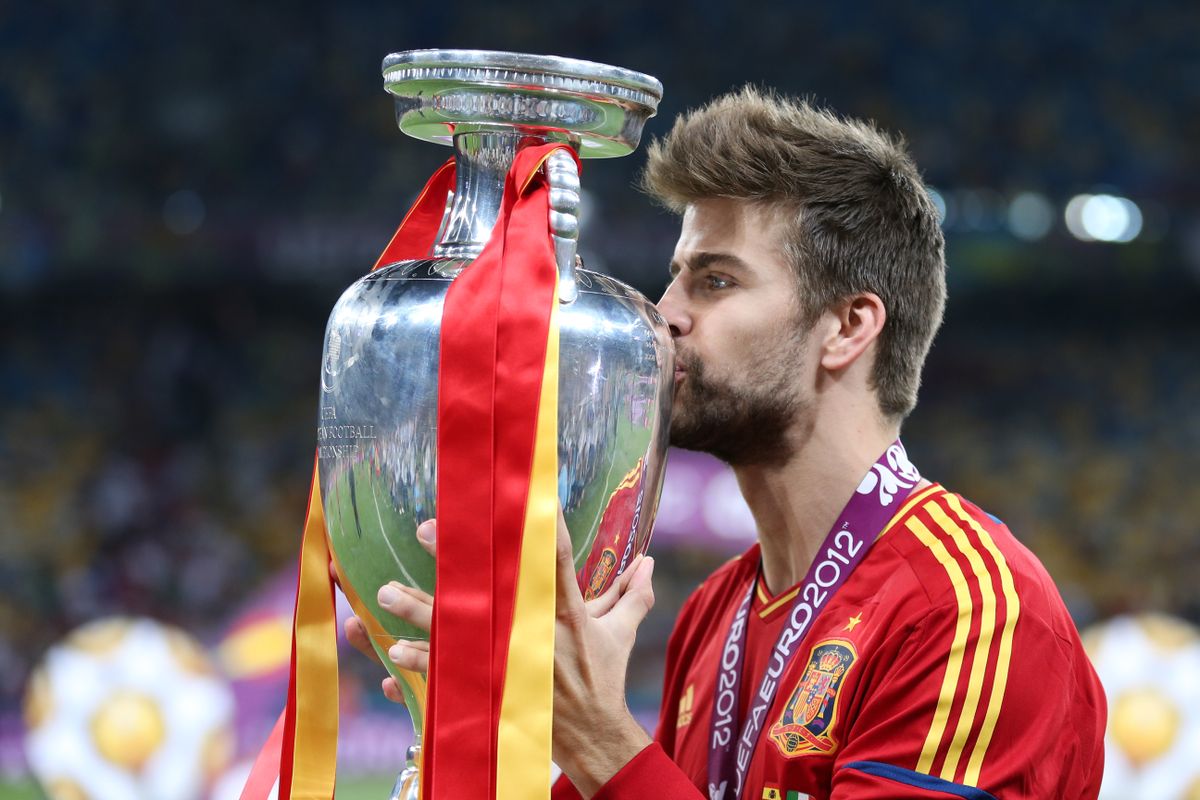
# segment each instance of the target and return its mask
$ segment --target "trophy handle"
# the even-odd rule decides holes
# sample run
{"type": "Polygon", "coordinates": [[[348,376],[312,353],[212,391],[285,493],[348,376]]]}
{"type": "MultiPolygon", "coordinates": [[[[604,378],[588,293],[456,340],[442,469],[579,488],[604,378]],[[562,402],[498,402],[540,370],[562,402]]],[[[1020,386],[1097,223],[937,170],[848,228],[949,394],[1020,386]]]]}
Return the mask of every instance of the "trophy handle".
{"type": "Polygon", "coordinates": [[[551,154],[547,160],[545,167],[549,184],[549,224],[559,276],[559,302],[565,304],[573,302],[579,295],[575,275],[579,226],[580,182],[577,162],[569,153],[560,149],[551,154]]]}

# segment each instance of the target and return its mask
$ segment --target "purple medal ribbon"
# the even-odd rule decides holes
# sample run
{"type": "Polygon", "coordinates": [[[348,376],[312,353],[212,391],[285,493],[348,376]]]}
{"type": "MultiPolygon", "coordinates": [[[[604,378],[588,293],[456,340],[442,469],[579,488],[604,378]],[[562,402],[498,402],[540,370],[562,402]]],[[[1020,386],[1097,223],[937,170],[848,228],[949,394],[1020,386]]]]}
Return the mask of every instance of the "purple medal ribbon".
{"type": "Polygon", "coordinates": [[[708,765],[709,800],[739,800],[763,724],[777,692],[781,676],[818,615],[864,557],[880,533],[921,478],[898,439],[876,461],[861,482],[822,543],[802,583],[742,727],[741,735],[735,739],[735,726],[739,716],[739,696],[744,664],[747,621],[756,581],[751,582],[750,588],[734,616],[721,656],[713,707],[708,765]],[[726,795],[732,781],[732,794],[726,795]]]}

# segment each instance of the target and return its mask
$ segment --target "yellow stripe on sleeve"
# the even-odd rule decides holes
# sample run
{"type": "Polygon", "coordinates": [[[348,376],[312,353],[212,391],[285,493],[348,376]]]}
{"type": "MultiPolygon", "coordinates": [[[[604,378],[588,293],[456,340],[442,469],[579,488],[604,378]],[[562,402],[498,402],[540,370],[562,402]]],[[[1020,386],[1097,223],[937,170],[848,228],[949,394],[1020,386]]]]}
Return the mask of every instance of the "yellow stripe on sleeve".
{"type": "Polygon", "coordinates": [[[913,517],[907,521],[906,526],[932,553],[946,571],[952,585],[958,605],[958,617],[936,710],[917,765],[917,771],[929,775],[945,731],[959,680],[973,613],[973,604],[967,586],[967,580],[960,567],[941,542],[924,524],[920,519],[913,517]]]}
{"type": "Polygon", "coordinates": [[[937,484],[932,484],[924,489],[915,492],[905,500],[900,509],[890,520],[879,535],[881,538],[918,504],[943,488],[937,484]]]}
{"type": "Polygon", "coordinates": [[[953,782],[963,750],[975,721],[983,686],[988,657],[991,651],[996,624],[996,598],[992,583],[992,577],[979,552],[966,536],[959,525],[952,521],[940,505],[932,502],[924,507],[935,523],[952,538],[957,548],[966,558],[978,583],[981,597],[981,622],[979,634],[974,650],[966,693],[957,726],[941,772],[942,779],[953,782]]]}
{"type": "Polygon", "coordinates": [[[977,786],[983,761],[993,736],[1005,693],[1010,666],[1014,631],[1020,612],[1020,601],[1017,595],[1012,574],[1003,555],[988,532],[972,517],[966,512],[957,496],[947,493],[947,501],[957,516],[974,530],[994,561],[999,574],[1006,603],[1006,616],[1001,634],[995,675],[982,727],[967,766],[964,781],[967,785],[977,786]]]}

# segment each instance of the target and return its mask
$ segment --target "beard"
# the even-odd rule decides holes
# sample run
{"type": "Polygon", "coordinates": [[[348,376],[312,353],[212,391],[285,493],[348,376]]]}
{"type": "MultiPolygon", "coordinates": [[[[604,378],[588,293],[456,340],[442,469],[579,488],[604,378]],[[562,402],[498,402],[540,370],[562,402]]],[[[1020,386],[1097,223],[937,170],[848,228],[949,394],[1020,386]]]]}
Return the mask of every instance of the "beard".
{"type": "Polygon", "coordinates": [[[792,438],[810,406],[797,389],[796,376],[803,373],[799,341],[784,341],[775,353],[750,365],[742,379],[736,382],[708,374],[700,360],[688,357],[677,345],[677,354],[685,368],[685,376],[677,388],[670,424],[670,444],[676,447],[708,453],[732,466],[771,466],[786,462],[793,454],[796,444],[792,438]]]}

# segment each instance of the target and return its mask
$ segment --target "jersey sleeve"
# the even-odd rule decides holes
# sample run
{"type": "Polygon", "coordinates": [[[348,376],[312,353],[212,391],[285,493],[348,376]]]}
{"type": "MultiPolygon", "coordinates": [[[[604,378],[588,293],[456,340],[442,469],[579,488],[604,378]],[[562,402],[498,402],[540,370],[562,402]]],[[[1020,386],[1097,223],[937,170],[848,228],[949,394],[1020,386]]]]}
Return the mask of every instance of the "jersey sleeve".
{"type": "Polygon", "coordinates": [[[919,621],[892,635],[899,645],[881,648],[882,659],[871,664],[857,700],[858,710],[833,769],[831,800],[869,800],[961,797],[970,800],[1019,800],[1054,797],[1096,798],[1102,771],[1104,718],[1103,692],[1077,641],[1066,639],[1034,614],[999,614],[990,622],[980,619],[979,608],[953,605],[934,609],[919,621]]]}
{"type": "Polygon", "coordinates": [[[582,797],[571,782],[567,776],[563,773],[555,782],[552,787],[551,794],[551,800],[582,800],[582,797]]]}
{"type": "MultiPolygon", "coordinates": [[[[669,757],[657,742],[646,747],[628,763],[593,796],[592,800],[644,800],[651,797],[655,800],[707,800],[704,796],[669,757]]],[[[566,775],[562,775],[554,785],[551,794],[552,800],[582,800],[582,796],[570,782],[566,775]]]]}
{"type": "Polygon", "coordinates": [[[673,761],[668,756],[658,742],[650,744],[629,762],[593,796],[593,800],[644,800],[649,797],[658,800],[706,800],[699,790],[673,761]]]}

